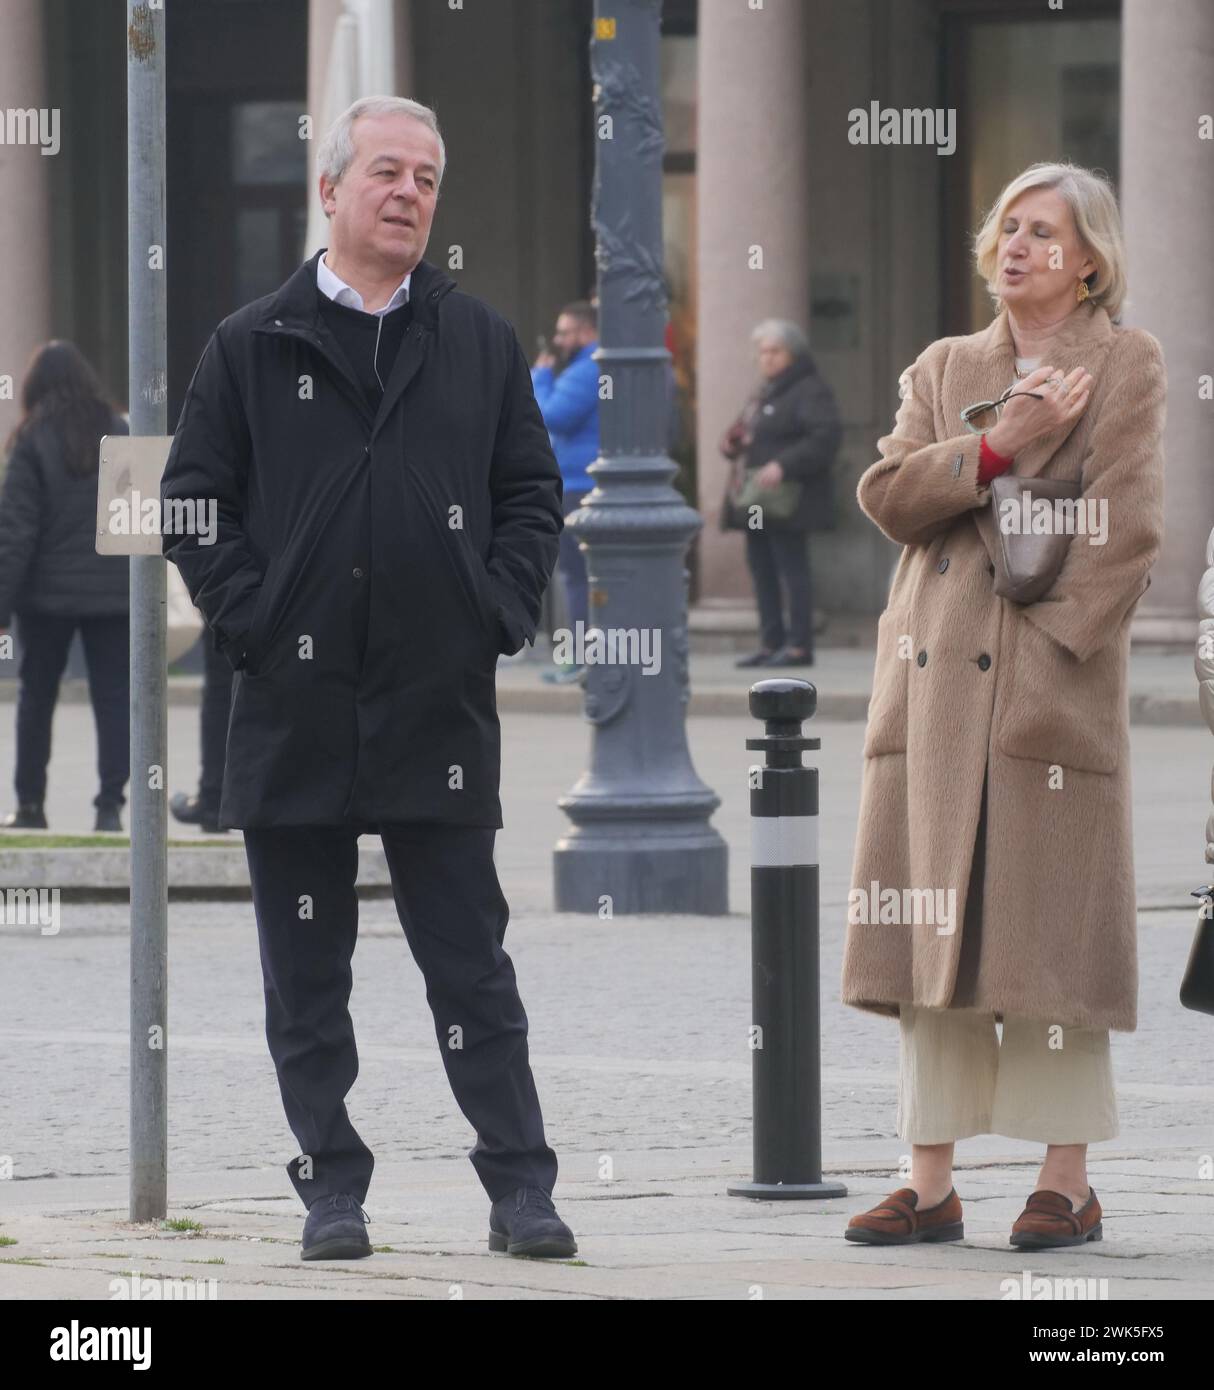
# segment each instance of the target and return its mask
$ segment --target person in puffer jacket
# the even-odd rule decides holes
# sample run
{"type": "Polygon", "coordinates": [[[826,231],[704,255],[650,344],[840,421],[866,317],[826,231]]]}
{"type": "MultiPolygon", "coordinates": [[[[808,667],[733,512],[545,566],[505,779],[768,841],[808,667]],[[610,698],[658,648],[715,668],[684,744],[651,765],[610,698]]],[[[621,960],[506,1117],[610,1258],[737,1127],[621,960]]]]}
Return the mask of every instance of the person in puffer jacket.
{"type": "Polygon", "coordinates": [[[72,343],[54,339],[36,350],[23,380],[21,420],[10,435],[0,498],[0,669],[14,658],[11,625],[15,614],[21,650],[17,712],[15,786],[18,808],[3,821],[4,828],[48,828],[44,808],[53,719],[60,682],[75,631],[81,632],[97,736],[99,791],[95,799],[95,829],[119,831],[129,772],[129,558],[96,554],[99,442],[106,434],[128,434],[129,426],[105,395],[94,369],[72,343]]]}

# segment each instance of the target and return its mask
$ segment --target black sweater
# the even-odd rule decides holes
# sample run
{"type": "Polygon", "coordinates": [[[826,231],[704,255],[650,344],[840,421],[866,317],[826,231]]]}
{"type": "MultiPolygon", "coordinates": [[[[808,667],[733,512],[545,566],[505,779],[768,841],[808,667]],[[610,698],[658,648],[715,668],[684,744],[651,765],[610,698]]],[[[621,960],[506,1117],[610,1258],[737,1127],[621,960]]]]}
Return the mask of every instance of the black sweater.
{"type": "Polygon", "coordinates": [[[380,381],[386,386],[401,343],[412,317],[411,301],[382,316],[382,330],[380,316],[338,304],[317,289],[322,318],[334,336],[363,390],[373,410],[377,410],[383,394],[380,381]]]}

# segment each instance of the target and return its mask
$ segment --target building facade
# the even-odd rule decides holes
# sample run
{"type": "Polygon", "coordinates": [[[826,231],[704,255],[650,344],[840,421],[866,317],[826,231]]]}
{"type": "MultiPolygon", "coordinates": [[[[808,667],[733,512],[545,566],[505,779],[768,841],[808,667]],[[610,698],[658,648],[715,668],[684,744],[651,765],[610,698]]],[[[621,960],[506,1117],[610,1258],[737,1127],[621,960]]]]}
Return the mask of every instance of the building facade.
{"type": "MultiPolygon", "coordinates": [[[[882,605],[896,551],[858,511],[853,490],[896,412],[898,376],[931,339],[984,327],[992,307],[972,268],[969,239],[999,188],[1029,162],[1063,158],[1106,170],[1120,195],[1129,243],[1130,299],[1123,320],[1155,333],[1168,360],[1167,539],[1134,634],[1146,640],[1191,641],[1205,540],[1214,516],[1210,410],[1199,383],[1209,374],[1214,180],[1209,169],[1214,5],[1198,0],[698,0],[665,0],[662,62],[667,140],[664,209],[672,343],[684,419],[679,486],[706,518],[692,555],[694,627],[753,630],[755,610],[740,537],[715,525],[726,474],[716,443],[756,378],[749,331],[763,317],[794,318],[807,328],[816,361],[837,395],[846,430],[837,475],[837,529],[814,540],[815,596],[836,629],[861,640],[882,605]],[[941,112],[933,142],[856,143],[854,112],[941,112]]],[[[389,87],[437,109],[449,158],[427,256],[509,316],[529,353],[562,304],[593,291],[595,270],[589,211],[594,145],[588,53],[592,0],[192,0],[167,5],[170,423],[211,329],[229,311],[278,285],[324,235],[316,216],[311,157],[328,116],[361,92],[389,87]]],[[[53,157],[11,140],[0,146],[0,265],[7,311],[0,323],[0,370],[17,392],[30,351],[51,335],[76,340],[119,402],[126,403],[125,0],[8,0],[0,72],[10,108],[57,109],[61,141],[53,157]]],[[[0,427],[8,435],[17,405],[0,398],[0,427]]]]}

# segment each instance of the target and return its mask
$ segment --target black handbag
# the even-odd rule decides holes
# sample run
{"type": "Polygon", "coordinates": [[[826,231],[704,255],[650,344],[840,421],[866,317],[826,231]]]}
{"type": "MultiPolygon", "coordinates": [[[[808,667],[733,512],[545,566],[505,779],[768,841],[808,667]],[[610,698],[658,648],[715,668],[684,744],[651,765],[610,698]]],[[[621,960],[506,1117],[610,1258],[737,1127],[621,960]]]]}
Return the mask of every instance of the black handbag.
{"type": "Polygon", "coordinates": [[[1180,989],[1180,1003],[1186,1008],[1214,1016],[1214,884],[1191,894],[1202,900],[1199,924],[1180,989]]]}

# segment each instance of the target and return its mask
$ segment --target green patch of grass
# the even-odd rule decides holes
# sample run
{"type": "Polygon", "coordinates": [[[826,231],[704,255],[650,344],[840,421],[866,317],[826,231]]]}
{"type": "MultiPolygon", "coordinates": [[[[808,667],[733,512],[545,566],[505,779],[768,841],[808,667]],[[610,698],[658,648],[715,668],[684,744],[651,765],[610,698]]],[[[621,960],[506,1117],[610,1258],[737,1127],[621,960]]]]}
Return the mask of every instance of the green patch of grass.
{"type": "Polygon", "coordinates": [[[159,1223],[160,1229],[173,1231],[201,1233],[204,1229],[200,1223],[186,1218],[173,1218],[159,1223]]]}
{"type": "Polygon", "coordinates": [[[220,1257],[214,1257],[198,1262],[206,1265],[224,1265],[226,1262],[224,1258],[220,1257]]]}
{"type": "Polygon", "coordinates": [[[0,1234],[0,1246],[9,1246],[17,1244],[18,1242],[17,1238],[0,1234]]]}
{"type": "Polygon", "coordinates": [[[373,1246],[372,1248],[375,1253],[400,1253],[397,1249],[393,1247],[385,1245],[380,1246],[373,1246]]]}
{"type": "Polygon", "coordinates": [[[0,1258],[0,1264],[45,1267],[44,1262],[30,1257],[20,1257],[16,1258],[0,1258]]]}
{"type": "Polygon", "coordinates": [[[572,1259],[570,1260],[561,1262],[569,1266],[584,1267],[589,1267],[588,1262],[580,1259],[572,1259]]]}
{"type": "MultiPolygon", "coordinates": [[[[115,834],[81,835],[54,835],[46,833],[12,833],[0,831],[0,851],[7,849],[129,849],[129,836],[115,834]]],[[[227,847],[237,846],[242,842],[234,837],[224,839],[201,837],[190,839],[171,839],[167,841],[168,848],[227,847]]]]}

